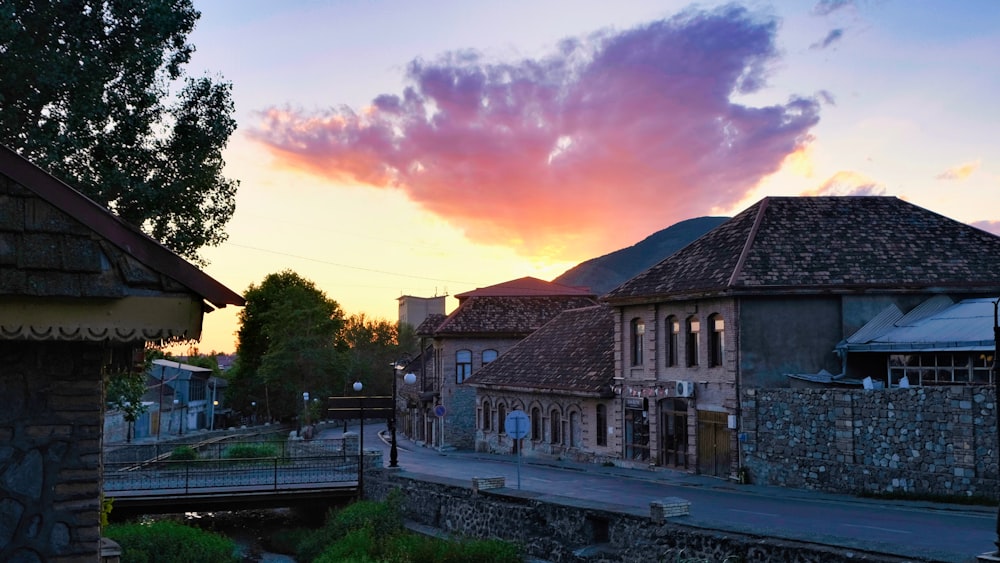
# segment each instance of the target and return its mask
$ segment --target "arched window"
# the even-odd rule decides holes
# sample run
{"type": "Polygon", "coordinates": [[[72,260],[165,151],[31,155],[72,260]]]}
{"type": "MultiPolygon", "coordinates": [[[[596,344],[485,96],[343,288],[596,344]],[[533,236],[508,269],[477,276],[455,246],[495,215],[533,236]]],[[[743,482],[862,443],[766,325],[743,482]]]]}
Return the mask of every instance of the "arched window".
{"type": "Polygon", "coordinates": [[[498,354],[496,350],[492,349],[488,349],[483,351],[481,356],[482,360],[482,364],[485,365],[493,361],[497,358],[498,354]]]}
{"type": "Polygon", "coordinates": [[[668,367],[673,367],[678,365],[679,336],[680,332],[680,326],[678,318],[671,315],[666,319],[664,329],[665,341],[664,345],[665,357],[665,365],[668,367]]]}
{"type": "Polygon", "coordinates": [[[488,432],[490,429],[491,416],[490,403],[487,399],[482,402],[482,413],[481,428],[484,432],[488,432]]]}
{"type": "Polygon", "coordinates": [[[599,446],[607,446],[607,409],[605,404],[598,404],[596,408],[596,444],[599,446]]]}
{"type": "Polygon", "coordinates": [[[559,412],[557,409],[553,409],[550,414],[550,442],[553,444],[561,444],[561,417],[559,412]]]}
{"type": "Polygon", "coordinates": [[[542,419],[539,407],[536,407],[531,409],[531,439],[534,441],[541,441],[542,437],[542,419]]]}
{"type": "Polygon", "coordinates": [[[635,318],[631,322],[631,366],[640,366],[643,362],[643,353],[644,343],[643,343],[645,327],[643,319],[635,318]]]}
{"type": "Polygon", "coordinates": [[[498,432],[503,433],[505,432],[506,408],[506,405],[499,403],[497,404],[498,422],[498,432]]]}
{"type": "Polygon", "coordinates": [[[724,321],[720,314],[714,314],[709,317],[709,325],[711,329],[709,348],[709,360],[712,367],[722,366],[724,362],[724,321]]]}
{"type": "Polygon", "coordinates": [[[699,344],[700,322],[697,317],[693,316],[687,319],[687,337],[686,342],[687,366],[695,366],[699,365],[699,344]]]}
{"type": "Polygon", "coordinates": [[[456,382],[459,384],[463,383],[471,374],[472,364],[472,354],[470,350],[463,349],[456,352],[456,382]]]}

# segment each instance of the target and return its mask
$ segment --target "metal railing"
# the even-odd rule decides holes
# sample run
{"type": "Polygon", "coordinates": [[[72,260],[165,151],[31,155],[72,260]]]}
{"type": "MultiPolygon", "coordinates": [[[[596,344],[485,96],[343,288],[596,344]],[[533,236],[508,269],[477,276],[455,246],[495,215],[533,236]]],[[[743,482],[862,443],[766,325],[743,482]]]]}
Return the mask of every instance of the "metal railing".
{"type": "MultiPolygon", "coordinates": [[[[160,491],[164,494],[189,493],[195,491],[247,489],[258,490],[275,490],[290,486],[333,484],[358,480],[358,456],[356,452],[345,453],[343,439],[300,441],[259,441],[205,440],[185,444],[169,443],[133,445],[106,451],[104,455],[104,491],[108,493],[160,491]],[[197,459],[178,459],[181,452],[192,456],[192,449],[197,459]],[[247,451],[260,453],[246,457],[247,451]]],[[[373,461],[366,458],[366,468],[373,461]]]]}

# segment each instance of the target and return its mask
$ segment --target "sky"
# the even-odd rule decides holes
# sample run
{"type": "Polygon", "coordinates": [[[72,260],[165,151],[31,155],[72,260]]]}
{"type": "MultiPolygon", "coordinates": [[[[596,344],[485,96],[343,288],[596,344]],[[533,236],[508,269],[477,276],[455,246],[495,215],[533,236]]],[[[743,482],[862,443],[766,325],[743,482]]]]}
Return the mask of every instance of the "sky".
{"type": "MultiPolygon", "coordinates": [[[[550,280],[580,262],[624,248],[683,219],[709,215],[732,216],[766,196],[833,195],[890,195],[1000,235],[1000,142],[996,94],[1000,89],[1000,1],[831,0],[694,4],[670,0],[283,0],[194,0],[201,17],[189,41],[197,48],[187,69],[192,77],[205,74],[232,82],[238,128],[225,151],[226,175],[241,182],[224,244],[202,250],[206,273],[240,294],[272,273],[291,270],[311,281],[348,314],[396,322],[399,296],[447,296],[527,276],[550,280]]],[[[235,352],[239,307],[207,313],[199,352],[235,352]]]]}

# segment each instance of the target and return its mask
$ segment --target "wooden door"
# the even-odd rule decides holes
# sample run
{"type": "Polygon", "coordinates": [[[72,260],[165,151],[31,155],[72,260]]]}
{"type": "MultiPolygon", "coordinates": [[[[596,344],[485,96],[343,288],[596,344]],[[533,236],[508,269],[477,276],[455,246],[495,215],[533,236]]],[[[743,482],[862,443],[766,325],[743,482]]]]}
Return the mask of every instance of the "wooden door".
{"type": "Polygon", "coordinates": [[[697,442],[697,461],[699,473],[707,475],[722,477],[728,477],[730,472],[730,432],[728,428],[728,412],[698,411],[697,416],[698,421],[697,442]]]}

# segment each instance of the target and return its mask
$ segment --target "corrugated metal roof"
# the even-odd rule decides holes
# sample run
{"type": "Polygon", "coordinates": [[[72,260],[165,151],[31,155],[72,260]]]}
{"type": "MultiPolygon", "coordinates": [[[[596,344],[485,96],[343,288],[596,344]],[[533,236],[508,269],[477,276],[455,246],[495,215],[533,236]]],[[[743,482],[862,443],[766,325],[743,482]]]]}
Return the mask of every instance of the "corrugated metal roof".
{"type": "Polygon", "coordinates": [[[856,341],[852,338],[836,347],[847,352],[864,351],[928,352],[946,350],[959,351],[990,350],[994,348],[994,298],[966,299],[929,315],[926,311],[941,305],[940,301],[930,304],[916,314],[907,316],[896,322],[896,327],[882,334],[863,341],[856,341]]]}

